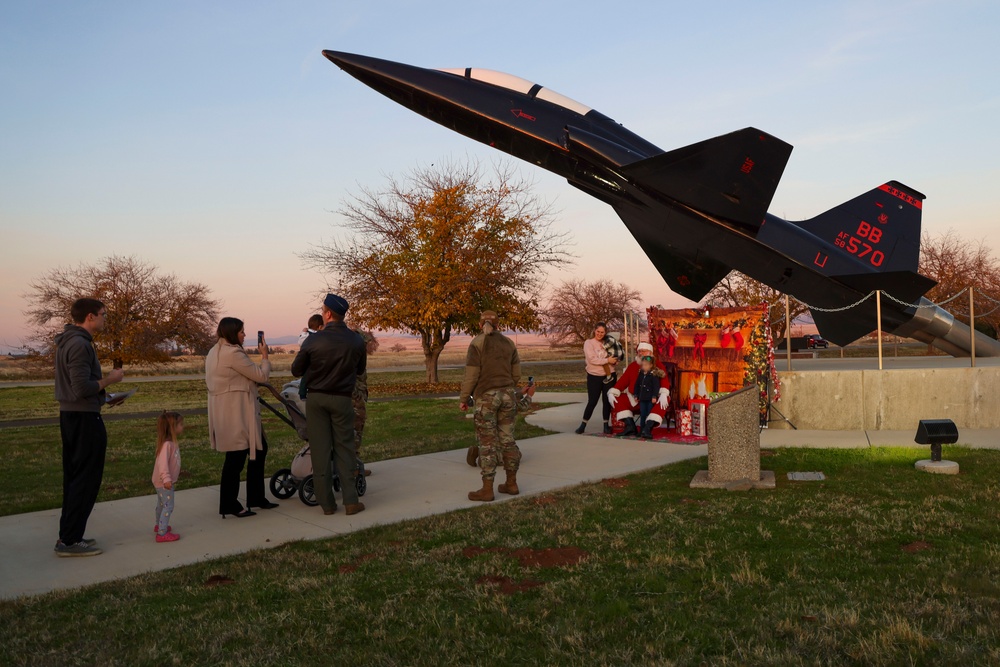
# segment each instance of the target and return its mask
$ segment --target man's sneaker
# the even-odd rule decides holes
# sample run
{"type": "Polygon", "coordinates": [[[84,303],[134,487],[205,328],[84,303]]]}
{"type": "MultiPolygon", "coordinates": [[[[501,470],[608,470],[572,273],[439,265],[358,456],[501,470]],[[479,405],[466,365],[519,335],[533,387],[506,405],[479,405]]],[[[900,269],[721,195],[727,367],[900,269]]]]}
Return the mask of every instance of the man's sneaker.
{"type": "MultiPolygon", "coordinates": [[[[89,546],[93,546],[97,544],[97,540],[92,538],[84,538],[83,541],[85,543],[89,546]]],[[[57,551],[59,550],[60,546],[65,546],[61,540],[57,540],[54,550],[57,551]]]]}
{"type": "Polygon", "coordinates": [[[162,542],[170,542],[178,540],[181,537],[177,534],[169,531],[162,535],[158,534],[155,537],[155,541],[159,543],[162,542]]]}
{"type": "Polygon", "coordinates": [[[77,557],[94,556],[103,553],[102,549],[92,544],[88,544],[86,540],[74,544],[66,545],[60,541],[56,544],[55,551],[58,557],[77,557]]]}

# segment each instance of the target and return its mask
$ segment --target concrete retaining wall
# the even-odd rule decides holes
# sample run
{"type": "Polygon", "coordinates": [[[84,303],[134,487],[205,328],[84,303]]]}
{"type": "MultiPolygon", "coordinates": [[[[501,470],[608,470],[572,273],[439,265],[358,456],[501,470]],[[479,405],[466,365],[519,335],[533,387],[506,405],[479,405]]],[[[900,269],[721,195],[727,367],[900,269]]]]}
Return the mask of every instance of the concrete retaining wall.
{"type": "MultiPolygon", "coordinates": [[[[800,429],[837,430],[916,430],[918,420],[950,418],[959,428],[984,429],[1000,428],[1000,367],[971,368],[899,370],[809,371],[778,372],[781,382],[781,400],[774,406],[800,429]]],[[[772,412],[771,428],[791,428],[772,412]]]]}

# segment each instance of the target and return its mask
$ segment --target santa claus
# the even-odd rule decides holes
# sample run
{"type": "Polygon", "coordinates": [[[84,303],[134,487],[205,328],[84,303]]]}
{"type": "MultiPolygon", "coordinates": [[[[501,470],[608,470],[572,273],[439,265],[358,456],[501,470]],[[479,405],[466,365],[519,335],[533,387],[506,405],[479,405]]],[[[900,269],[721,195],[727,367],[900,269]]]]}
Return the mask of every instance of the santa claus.
{"type": "MultiPolygon", "coordinates": [[[[613,406],[612,413],[615,418],[624,422],[625,428],[621,436],[633,435],[637,433],[636,418],[640,403],[634,393],[634,388],[641,368],[640,361],[643,356],[653,356],[653,346],[647,342],[642,342],[637,345],[636,357],[624,371],[613,388],[608,390],[608,397],[613,406]]],[[[670,399],[670,378],[663,363],[656,360],[653,373],[662,379],[658,397],[647,420],[641,437],[652,438],[651,430],[663,424],[670,399]]]]}

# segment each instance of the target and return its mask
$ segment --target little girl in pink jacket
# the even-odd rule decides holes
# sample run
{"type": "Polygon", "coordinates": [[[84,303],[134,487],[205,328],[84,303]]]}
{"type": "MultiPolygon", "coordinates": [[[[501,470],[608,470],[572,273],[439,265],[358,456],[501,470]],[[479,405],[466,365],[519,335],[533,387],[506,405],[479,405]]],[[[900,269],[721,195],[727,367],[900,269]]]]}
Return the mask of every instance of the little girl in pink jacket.
{"type": "Polygon", "coordinates": [[[157,442],[156,457],[152,477],[152,481],[157,493],[155,536],[156,542],[171,542],[179,539],[179,535],[173,532],[169,520],[174,508],[174,486],[180,472],[180,455],[177,443],[178,436],[182,434],[184,429],[183,417],[178,412],[164,411],[159,417],[157,423],[157,442]]]}

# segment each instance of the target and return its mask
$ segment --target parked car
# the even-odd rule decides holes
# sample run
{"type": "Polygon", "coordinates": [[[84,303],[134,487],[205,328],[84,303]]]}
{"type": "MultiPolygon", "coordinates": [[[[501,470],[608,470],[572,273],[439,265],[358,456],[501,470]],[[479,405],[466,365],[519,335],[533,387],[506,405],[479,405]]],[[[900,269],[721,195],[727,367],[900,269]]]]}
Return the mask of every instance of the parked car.
{"type": "Polygon", "coordinates": [[[808,349],[822,348],[827,349],[829,346],[829,342],[821,337],[819,334],[811,334],[804,336],[808,349]]]}

